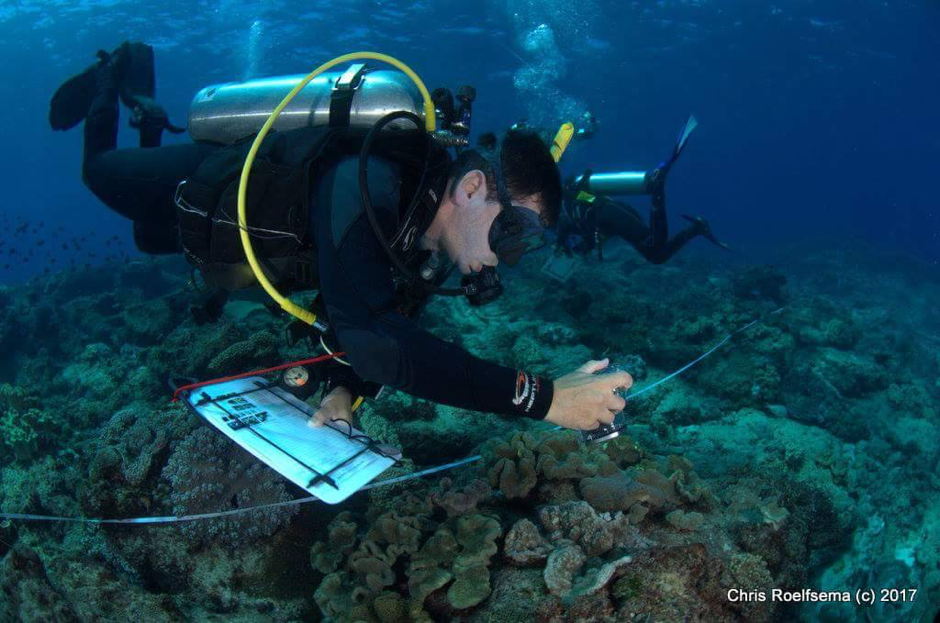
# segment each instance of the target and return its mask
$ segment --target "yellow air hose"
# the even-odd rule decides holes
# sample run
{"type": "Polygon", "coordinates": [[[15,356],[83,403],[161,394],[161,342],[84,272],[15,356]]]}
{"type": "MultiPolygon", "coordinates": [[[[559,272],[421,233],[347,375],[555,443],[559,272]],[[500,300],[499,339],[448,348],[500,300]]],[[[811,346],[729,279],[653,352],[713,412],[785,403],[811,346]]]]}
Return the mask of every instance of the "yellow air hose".
{"type": "Polygon", "coordinates": [[[240,177],[237,199],[239,232],[244,252],[255,278],[272,299],[276,301],[283,310],[300,320],[311,325],[316,321],[316,315],[293,302],[278,291],[264,273],[252,247],[246,216],[247,210],[247,190],[250,171],[261,143],[268,134],[279,115],[301,90],[317,76],[339,64],[355,60],[375,60],[384,62],[397,68],[410,78],[418,89],[424,101],[425,125],[429,132],[434,131],[436,122],[435,108],[429,92],[423,82],[414,71],[400,61],[390,56],[374,52],[356,52],[337,57],[320,66],[305,77],[290,91],[272,112],[256,136],[246,157],[240,177]]]}
{"type": "MultiPolygon", "coordinates": [[[[316,314],[298,305],[283,295],[277,290],[264,273],[252,247],[247,221],[247,191],[250,172],[259,148],[281,113],[303,88],[319,75],[341,63],[357,60],[374,60],[384,62],[402,71],[417,87],[423,99],[425,118],[425,126],[428,132],[433,132],[436,127],[436,119],[435,108],[428,89],[418,75],[408,66],[391,56],[374,52],[355,52],[334,58],[320,66],[310,73],[291,90],[271,113],[256,136],[248,152],[240,176],[237,199],[239,233],[245,255],[253,274],[261,286],[282,309],[296,318],[310,325],[316,321],[316,314]]],[[[573,126],[569,123],[562,125],[553,142],[552,155],[556,162],[560,160],[573,134],[573,126]]],[[[360,395],[351,406],[354,412],[361,404],[363,399],[360,395]]]]}

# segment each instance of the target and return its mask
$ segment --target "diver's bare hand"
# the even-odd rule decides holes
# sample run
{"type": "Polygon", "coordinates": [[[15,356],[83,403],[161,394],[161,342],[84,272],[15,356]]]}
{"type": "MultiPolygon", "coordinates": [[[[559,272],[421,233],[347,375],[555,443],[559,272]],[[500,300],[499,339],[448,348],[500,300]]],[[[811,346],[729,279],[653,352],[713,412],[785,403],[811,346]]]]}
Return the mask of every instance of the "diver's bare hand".
{"type": "Polygon", "coordinates": [[[626,372],[595,374],[609,365],[609,359],[597,361],[589,361],[575,371],[555,380],[553,400],[545,420],[563,427],[578,430],[592,430],[603,424],[610,424],[616,414],[623,410],[626,401],[614,392],[619,388],[628,389],[633,385],[633,378],[626,372]]]}
{"type": "Polygon", "coordinates": [[[351,428],[353,424],[352,397],[350,393],[346,388],[339,386],[334,389],[321,400],[319,409],[314,414],[308,421],[308,425],[312,427],[317,427],[335,420],[340,420],[345,421],[351,428]]]}

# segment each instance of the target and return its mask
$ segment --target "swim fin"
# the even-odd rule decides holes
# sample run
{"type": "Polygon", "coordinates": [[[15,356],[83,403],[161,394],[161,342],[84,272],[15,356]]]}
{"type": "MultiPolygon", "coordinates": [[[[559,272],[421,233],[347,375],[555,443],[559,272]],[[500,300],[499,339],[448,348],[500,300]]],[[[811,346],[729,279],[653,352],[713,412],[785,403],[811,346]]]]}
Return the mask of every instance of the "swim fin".
{"type": "Polygon", "coordinates": [[[648,194],[653,195],[662,194],[662,189],[664,188],[666,177],[674,164],[681,154],[691,134],[697,128],[698,123],[694,116],[690,116],[684,125],[680,133],[673,150],[669,157],[647,174],[646,182],[648,194]]]}
{"type": "Polygon", "coordinates": [[[62,131],[70,129],[75,126],[86,118],[92,103],[98,92],[98,72],[112,57],[100,49],[97,54],[97,60],[83,71],[66,80],[55,92],[50,102],[49,121],[53,130],[62,131]]]}
{"type": "Polygon", "coordinates": [[[697,128],[698,123],[694,116],[690,116],[683,128],[680,134],[675,147],[673,159],[674,161],[680,155],[690,135],[697,128]]]}
{"type": "Polygon", "coordinates": [[[55,92],[50,102],[49,122],[53,130],[68,130],[75,126],[86,118],[93,102],[99,92],[102,80],[113,80],[118,86],[122,83],[126,70],[130,43],[126,42],[110,53],[100,49],[96,54],[98,60],[83,71],[66,80],[55,92]],[[109,71],[110,75],[106,77],[102,75],[102,71],[109,71]]]}
{"type": "Polygon", "coordinates": [[[155,81],[154,54],[152,46],[139,42],[126,42],[122,45],[122,49],[126,55],[126,64],[120,91],[121,100],[128,108],[133,109],[137,106],[141,97],[153,100],[155,96],[155,81]]]}

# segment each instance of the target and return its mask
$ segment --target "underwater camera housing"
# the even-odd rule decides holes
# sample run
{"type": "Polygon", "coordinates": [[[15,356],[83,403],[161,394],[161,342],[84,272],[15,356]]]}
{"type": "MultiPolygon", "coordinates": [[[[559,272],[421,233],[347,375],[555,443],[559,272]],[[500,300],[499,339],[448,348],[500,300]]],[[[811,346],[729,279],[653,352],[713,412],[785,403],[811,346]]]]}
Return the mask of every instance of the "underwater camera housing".
{"type": "MultiPolygon", "coordinates": [[[[602,425],[594,429],[581,431],[584,443],[602,443],[618,437],[620,433],[626,426],[625,422],[618,421],[623,413],[621,410],[615,417],[611,423],[602,425]]],[[[613,391],[627,401],[627,390],[622,389],[618,389],[613,391]]],[[[614,366],[610,369],[610,373],[627,372],[622,366],[614,366]]]]}
{"type": "Polygon", "coordinates": [[[608,441],[618,437],[622,428],[615,423],[600,426],[597,428],[589,431],[581,430],[584,443],[600,443],[608,441]]]}

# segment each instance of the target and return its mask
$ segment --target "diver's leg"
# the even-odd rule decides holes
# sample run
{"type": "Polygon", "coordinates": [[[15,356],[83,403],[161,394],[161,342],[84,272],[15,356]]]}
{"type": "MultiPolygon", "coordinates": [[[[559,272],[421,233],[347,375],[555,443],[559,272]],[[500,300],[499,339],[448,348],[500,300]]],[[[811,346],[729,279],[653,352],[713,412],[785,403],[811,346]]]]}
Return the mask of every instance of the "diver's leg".
{"type": "Polygon", "coordinates": [[[116,82],[105,77],[85,121],[84,136],[83,180],[88,188],[107,206],[121,215],[134,221],[134,240],[140,250],[147,253],[169,253],[178,252],[177,219],[172,199],[178,183],[192,174],[207,154],[215,150],[215,146],[194,143],[147,149],[116,149],[118,126],[118,91],[116,82]]]}
{"type": "Polygon", "coordinates": [[[668,238],[668,218],[666,214],[664,190],[662,188],[652,194],[651,199],[652,207],[650,215],[651,244],[653,249],[661,249],[665,248],[668,238]]]}
{"type": "Polygon", "coordinates": [[[701,229],[694,224],[684,229],[670,239],[668,235],[668,226],[664,206],[661,202],[657,207],[655,199],[649,226],[645,224],[638,212],[630,206],[609,201],[603,205],[599,220],[599,226],[603,234],[619,236],[635,247],[638,252],[651,263],[658,264],[666,262],[691,240],[702,233],[701,229]]]}
{"type": "Polygon", "coordinates": [[[94,71],[94,78],[96,83],[95,92],[84,123],[83,168],[83,175],[88,164],[104,153],[115,149],[117,144],[119,113],[118,102],[119,83],[112,61],[108,59],[103,59],[94,71]]]}
{"type": "Polygon", "coordinates": [[[670,239],[668,235],[668,218],[666,213],[664,193],[662,189],[651,196],[652,208],[650,216],[650,227],[652,231],[652,247],[649,251],[655,259],[649,260],[657,264],[666,262],[691,240],[702,232],[695,225],[689,226],[670,239]]]}
{"type": "Polygon", "coordinates": [[[193,174],[204,158],[219,147],[203,143],[190,143],[154,148],[136,148],[108,151],[99,155],[85,165],[85,181],[91,191],[104,203],[121,215],[136,222],[176,224],[176,217],[173,196],[180,182],[193,174]]]}
{"type": "Polygon", "coordinates": [[[178,223],[173,197],[179,183],[193,174],[204,158],[219,147],[202,143],[191,143],[153,148],[134,148],[108,151],[99,155],[85,166],[85,184],[103,203],[119,214],[134,221],[133,236],[139,251],[150,254],[176,253],[180,251],[177,227],[178,223]]]}
{"type": "Polygon", "coordinates": [[[689,242],[701,233],[694,225],[685,228],[666,242],[658,251],[659,263],[667,261],[689,242]]]}
{"type": "Polygon", "coordinates": [[[630,244],[647,260],[654,263],[659,263],[658,249],[663,246],[657,243],[655,230],[646,224],[638,212],[628,205],[608,200],[600,207],[597,224],[600,233],[607,236],[618,236],[630,244]]]}

